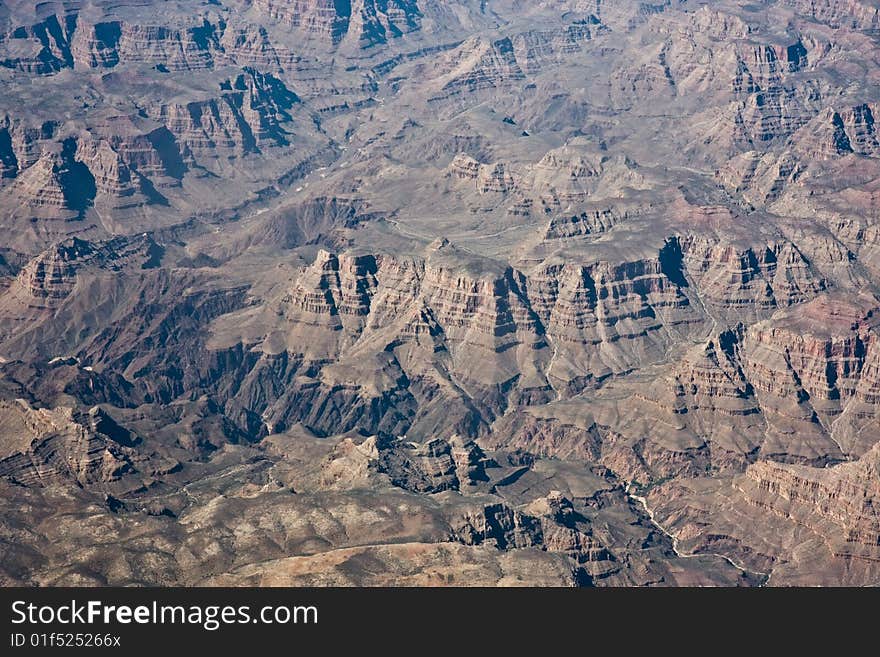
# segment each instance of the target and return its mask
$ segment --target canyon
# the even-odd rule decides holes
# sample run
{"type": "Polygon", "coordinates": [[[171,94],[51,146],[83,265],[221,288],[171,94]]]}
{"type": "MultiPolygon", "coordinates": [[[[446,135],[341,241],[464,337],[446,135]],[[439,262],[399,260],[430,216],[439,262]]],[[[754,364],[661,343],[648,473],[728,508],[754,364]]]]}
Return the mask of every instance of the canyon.
{"type": "Polygon", "coordinates": [[[0,4],[0,504],[1,585],[418,586],[860,586],[880,584],[880,9],[874,0],[659,1],[383,0],[10,1],[0,4]]]}

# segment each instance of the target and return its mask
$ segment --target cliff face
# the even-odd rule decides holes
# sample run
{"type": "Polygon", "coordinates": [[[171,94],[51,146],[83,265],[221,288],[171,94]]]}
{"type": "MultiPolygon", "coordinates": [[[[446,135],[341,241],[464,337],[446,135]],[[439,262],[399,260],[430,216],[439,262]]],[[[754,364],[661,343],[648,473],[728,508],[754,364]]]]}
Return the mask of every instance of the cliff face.
{"type": "Polygon", "coordinates": [[[741,489],[755,505],[762,506],[788,519],[805,523],[823,536],[842,554],[850,553],[857,557],[876,558],[880,541],[880,523],[877,512],[878,496],[878,450],[874,448],[857,461],[836,466],[822,471],[790,465],[761,462],[749,467],[741,489]]]}
{"type": "MultiPolygon", "coordinates": [[[[87,10],[60,15],[54,14],[37,23],[22,25],[5,34],[2,40],[6,56],[0,62],[0,66],[34,75],[53,75],[65,69],[111,69],[119,66],[145,64],[162,67],[169,71],[192,71],[220,67],[230,63],[240,65],[268,64],[271,68],[280,69],[294,64],[299,58],[283,45],[274,43],[265,27],[241,21],[230,24],[225,15],[206,2],[195,14],[170,15],[164,20],[159,16],[126,15],[106,17],[96,20],[94,13],[87,10]]],[[[350,16],[330,3],[301,2],[275,3],[270,1],[254,3],[265,18],[278,20],[301,31],[307,38],[329,46],[337,45],[350,31],[359,33],[356,40],[365,46],[418,28],[416,8],[412,5],[389,13],[377,12],[375,7],[365,8],[359,14],[358,26],[349,28],[350,16]]]]}
{"type": "Polygon", "coordinates": [[[880,528],[876,511],[877,450],[875,446],[857,460],[824,468],[765,461],[757,461],[742,474],[712,486],[683,482],[664,485],[649,497],[655,506],[658,520],[674,530],[679,539],[679,549],[698,554],[721,550],[763,571],[772,573],[770,583],[777,577],[785,584],[846,582],[850,584],[876,577],[880,528]],[[828,570],[810,575],[804,574],[816,560],[828,564],[828,570]],[[809,555],[793,549],[795,545],[811,545],[809,555]],[[742,524],[743,516],[756,518],[747,527],[742,524]]]}
{"type": "Polygon", "coordinates": [[[297,29],[307,39],[334,46],[348,40],[362,48],[377,45],[420,28],[422,13],[418,2],[414,0],[357,0],[353,2],[334,0],[295,0],[291,2],[279,2],[275,0],[255,0],[253,4],[258,11],[274,20],[297,29]]]}
{"type": "Polygon", "coordinates": [[[880,10],[871,3],[858,0],[822,0],[818,2],[807,3],[802,0],[786,0],[785,4],[800,12],[817,20],[835,27],[849,26],[865,33],[874,34],[880,26],[880,10]]]}
{"type": "MultiPolygon", "coordinates": [[[[53,241],[75,235],[103,240],[117,234],[131,234],[175,223],[186,207],[200,213],[214,213],[231,201],[235,193],[217,186],[212,176],[241,176],[243,185],[256,193],[269,181],[285,175],[296,177],[304,163],[321,157],[332,149],[296,95],[278,77],[247,66],[217,80],[215,88],[181,96],[147,98],[138,109],[91,113],[86,121],[46,121],[13,107],[2,119],[0,197],[7,210],[0,222],[16,234],[9,246],[30,255],[53,241]],[[291,149],[292,142],[321,144],[316,151],[291,149]],[[265,166],[272,173],[252,175],[253,167],[265,166]]],[[[118,83],[133,92],[140,82],[135,77],[118,83]]],[[[118,85],[109,78],[105,90],[118,85]]]]}
{"type": "Polygon", "coordinates": [[[467,263],[468,256],[441,242],[423,258],[405,259],[383,255],[349,256],[320,251],[314,263],[303,269],[276,304],[257,316],[248,312],[250,327],[237,318],[224,319],[214,328],[214,349],[232,349],[236,341],[259,344],[260,361],[243,362],[242,383],[236,385],[236,395],[245,405],[262,398],[268,423],[276,430],[299,420],[325,432],[334,419],[325,413],[344,413],[346,425],[372,431],[388,424],[411,431],[465,431],[472,436],[485,431],[484,420],[475,414],[478,407],[491,414],[526,400],[571,394],[593,381],[628,370],[649,358],[661,359],[671,331],[688,331],[702,321],[678,286],[665,274],[659,258],[613,267],[605,262],[586,267],[552,266],[528,275],[490,261],[467,263]],[[313,403],[308,416],[299,416],[290,396],[306,394],[334,401],[331,406],[313,403]],[[438,395],[447,400],[460,422],[439,428],[436,401],[427,402],[438,395]],[[359,381],[354,372],[363,372],[366,363],[381,363],[382,376],[359,381]],[[312,381],[299,380],[289,389],[295,370],[312,381]],[[469,400],[463,397],[460,386],[467,386],[469,400]]]}
{"type": "Polygon", "coordinates": [[[70,478],[82,485],[92,485],[115,481],[131,470],[134,452],[130,447],[119,443],[100,431],[99,427],[113,422],[97,409],[82,417],[69,408],[33,409],[23,400],[0,404],[0,413],[5,427],[18,429],[17,444],[10,444],[8,438],[4,440],[3,453],[0,457],[0,475],[24,486],[45,486],[70,478]]]}
{"type": "Polygon", "coordinates": [[[76,26],[76,16],[62,16],[52,15],[45,21],[29,26],[18,26],[11,33],[6,35],[5,44],[7,48],[7,56],[3,62],[3,66],[15,69],[28,74],[39,75],[53,74],[64,68],[72,66],[73,59],[70,47],[70,37],[76,26]]]}
{"type": "Polygon", "coordinates": [[[764,246],[744,247],[695,236],[684,239],[681,248],[687,272],[699,288],[702,301],[711,305],[714,311],[735,319],[743,319],[742,313],[754,313],[758,317],[767,317],[778,308],[785,308],[811,299],[825,288],[826,283],[811,270],[803,256],[792,243],[771,243],[764,246]]]}
{"type": "Polygon", "coordinates": [[[511,85],[554,64],[562,63],[568,55],[581,51],[586,43],[608,30],[593,15],[566,26],[543,30],[533,30],[517,33],[499,40],[489,41],[479,36],[465,42],[441,59],[441,69],[433,75],[437,79],[434,100],[450,99],[461,94],[468,94],[511,85]]]}
{"type": "Polygon", "coordinates": [[[287,145],[286,131],[282,126],[292,120],[289,112],[298,99],[281,81],[270,75],[265,75],[251,69],[245,69],[244,73],[219,85],[225,92],[216,97],[182,104],[163,104],[148,108],[147,114],[170,132],[187,166],[206,165],[215,159],[233,159],[260,152],[263,147],[287,145]]]}

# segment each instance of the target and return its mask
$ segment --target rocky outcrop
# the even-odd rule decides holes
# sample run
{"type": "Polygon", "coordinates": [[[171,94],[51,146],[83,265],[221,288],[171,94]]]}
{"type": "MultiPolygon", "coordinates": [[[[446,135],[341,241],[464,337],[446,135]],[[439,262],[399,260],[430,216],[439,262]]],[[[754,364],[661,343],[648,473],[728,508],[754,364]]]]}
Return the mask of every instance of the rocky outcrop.
{"type": "Polygon", "coordinates": [[[704,237],[689,236],[679,240],[685,269],[698,288],[701,300],[715,311],[742,320],[744,312],[756,317],[766,317],[779,307],[783,308],[809,300],[825,289],[825,281],[811,270],[806,259],[793,244],[786,242],[773,242],[766,245],[750,246],[730,244],[704,237]]]}
{"type": "Polygon", "coordinates": [[[241,380],[234,393],[245,407],[270,418],[270,425],[282,428],[300,420],[317,432],[342,413],[348,430],[359,427],[368,432],[412,430],[421,436],[420,422],[440,420],[441,406],[459,420],[444,424],[444,435],[460,432],[471,437],[484,430],[482,423],[509,403],[547,398],[554,388],[569,395],[612,374],[624,372],[649,358],[660,360],[667,348],[669,331],[688,332],[703,322],[683,291],[684,280],[676,264],[660,257],[613,266],[605,261],[584,266],[547,265],[527,275],[499,263],[478,259],[440,241],[422,259],[381,255],[337,255],[322,249],[271,308],[240,323],[232,316],[217,323],[212,347],[219,354],[239,343],[258,344],[259,360],[240,360],[241,380]],[[366,374],[367,363],[375,363],[382,375],[366,374]],[[468,395],[462,396],[461,383],[467,381],[468,395]],[[413,416],[414,404],[422,409],[413,416]]]}
{"type": "Polygon", "coordinates": [[[880,27],[880,9],[871,3],[864,0],[820,0],[816,1],[798,0],[783,0],[785,4],[806,15],[836,28],[847,27],[860,30],[870,34],[876,34],[880,27]]]}
{"type": "Polygon", "coordinates": [[[75,238],[69,242],[51,249],[26,265],[15,281],[19,285],[11,287],[10,294],[14,295],[18,289],[23,297],[31,297],[35,303],[48,308],[60,303],[70,294],[76,282],[77,269],[80,264],[94,255],[93,245],[75,238]]]}
{"type": "Polygon", "coordinates": [[[423,14],[418,0],[355,0],[351,5],[351,15],[348,26],[348,39],[362,48],[379,45],[421,28],[423,14]]]}
{"type": "Polygon", "coordinates": [[[757,325],[748,332],[743,345],[746,371],[766,412],[777,414],[781,426],[799,421],[809,431],[827,431],[845,453],[859,455],[874,443],[863,433],[876,415],[876,336],[863,308],[820,298],[808,305],[803,316],[822,316],[825,323],[823,329],[806,325],[805,319],[793,320],[790,315],[775,318],[772,322],[757,325]]]}
{"type": "Polygon", "coordinates": [[[544,239],[561,239],[601,234],[610,230],[615,226],[626,221],[639,212],[638,207],[634,208],[614,206],[583,210],[580,214],[554,217],[549,221],[544,235],[544,239]]]}
{"type": "Polygon", "coordinates": [[[880,153],[880,144],[875,125],[875,107],[866,102],[849,108],[841,112],[828,108],[822,112],[799,131],[791,140],[795,148],[806,157],[820,160],[854,154],[870,157],[877,157],[880,153]]]}
{"type": "Polygon", "coordinates": [[[0,122],[9,138],[9,142],[5,147],[6,158],[10,161],[14,159],[20,172],[30,167],[43,157],[51,152],[57,156],[57,147],[53,149],[47,148],[47,143],[57,143],[60,124],[57,120],[35,121],[18,113],[7,113],[0,122]]]}
{"type": "Polygon", "coordinates": [[[500,549],[512,549],[533,547],[542,543],[543,535],[540,520],[514,510],[503,504],[493,504],[464,515],[459,526],[454,526],[453,531],[457,539],[466,545],[477,545],[490,541],[500,549]]]}
{"type": "Polygon", "coordinates": [[[310,40],[323,45],[336,46],[344,40],[353,42],[361,47],[384,43],[388,40],[419,28],[421,13],[418,3],[414,0],[356,0],[352,2],[338,2],[334,0],[295,0],[291,2],[279,2],[275,0],[255,0],[254,5],[260,12],[285,25],[295,28],[310,40]]]}
{"type": "Polygon", "coordinates": [[[540,416],[525,409],[519,412],[506,415],[495,423],[492,434],[480,440],[489,448],[502,448],[521,451],[525,453],[562,459],[578,459],[586,461],[595,461],[600,459],[603,431],[595,423],[584,417],[586,427],[560,419],[540,416]]]}
{"type": "Polygon", "coordinates": [[[701,320],[682,291],[680,263],[659,255],[655,260],[643,260],[613,265],[602,261],[591,266],[579,266],[564,264],[545,264],[529,277],[529,295],[535,312],[546,328],[547,335],[552,338],[557,354],[551,374],[565,378],[579,371],[589,372],[597,378],[610,372],[626,370],[635,352],[643,359],[656,350],[662,350],[662,328],[687,331],[687,326],[701,320]]]}
{"type": "Polygon", "coordinates": [[[663,41],[662,48],[647,53],[637,62],[630,63],[615,76],[624,91],[629,84],[643,84],[652,79],[653,84],[667,86],[671,93],[705,91],[710,88],[745,98],[758,92],[765,95],[777,93],[782,87],[789,74],[802,70],[809,65],[809,52],[800,38],[780,39],[776,34],[768,34],[725,8],[706,7],[687,15],[687,25],[663,15],[647,23],[645,29],[663,41]],[[645,79],[639,81],[639,71],[645,79]]]}
{"type": "Polygon", "coordinates": [[[880,156],[880,138],[877,131],[876,119],[879,106],[875,103],[862,103],[845,111],[842,116],[842,120],[847,140],[853,152],[863,156],[876,157],[880,156]]]}
{"type": "Polygon", "coordinates": [[[151,182],[129,167],[118,153],[104,140],[81,140],[77,147],[77,159],[83,163],[93,178],[99,203],[109,203],[112,208],[123,209],[147,205],[163,198],[154,191],[151,182]]]}
{"type": "Polygon", "coordinates": [[[26,206],[27,210],[35,216],[47,218],[70,217],[76,214],[68,205],[63,183],[58,174],[60,163],[58,158],[50,154],[46,154],[18,175],[14,183],[4,190],[5,194],[17,200],[19,204],[26,206]]]}
{"type": "Polygon", "coordinates": [[[300,29],[304,34],[313,39],[337,45],[347,33],[352,11],[352,2],[337,3],[332,0],[295,0],[291,2],[280,2],[276,0],[255,0],[254,4],[261,12],[270,18],[286,25],[300,29]]]}
{"type": "Polygon", "coordinates": [[[733,192],[742,195],[744,199],[758,207],[762,207],[778,199],[789,185],[797,183],[806,171],[807,165],[800,157],[788,151],[763,153],[751,149],[735,157],[725,164],[716,174],[720,182],[733,192]]]}
{"type": "Polygon", "coordinates": [[[450,71],[435,99],[440,100],[454,95],[472,93],[480,90],[494,88],[498,86],[524,80],[525,74],[517,61],[512,41],[508,38],[492,41],[476,38],[465,43],[450,55],[448,67],[450,71]]]}
{"type": "Polygon", "coordinates": [[[94,134],[100,139],[107,142],[126,167],[136,172],[156,188],[178,187],[187,170],[180,144],[166,126],[145,121],[139,116],[114,115],[96,123],[94,129],[94,134]]]}
{"type": "Polygon", "coordinates": [[[148,110],[151,117],[166,127],[178,145],[187,165],[199,163],[204,166],[215,160],[239,158],[267,147],[287,145],[287,134],[282,125],[292,120],[289,111],[298,99],[278,78],[246,68],[244,73],[220,86],[227,91],[218,97],[181,104],[165,104],[148,110]]]}
{"type": "Polygon", "coordinates": [[[125,30],[127,40],[131,38],[131,28],[117,21],[99,22],[95,23],[79,20],[71,42],[70,50],[75,66],[90,68],[111,68],[120,63],[120,41],[125,30]]]}
{"type": "Polygon", "coordinates": [[[715,161],[720,165],[731,155],[757,144],[786,139],[809,122],[821,108],[822,95],[817,82],[797,80],[796,76],[828,54],[830,46],[824,37],[819,37],[824,43],[815,43],[797,36],[787,38],[745,22],[741,16],[719,9],[705,7],[688,15],[690,25],[684,26],[681,19],[662,15],[647,23],[643,32],[652,45],[639,53],[637,57],[624,59],[611,76],[611,98],[618,107],[632,107],[647,97],[666,103],[675,103],[694,94],[708,94],[722,103],[707,112],[696,110],[701,117],[700,139],[705,143],[712,143],[716,152],[726,154],[715,161]]]}
{"type": "Polygon", "coordinates": [[[403,321],[402,329],[411,322],[418,321],[420,307],[427,307],[430,317],[450,340],[465,342],[499,352],[515,342],[518,326],[527,331],[534,323],[520,289],[522,282],[516,273],[507,269],[474,278],[461,274],[447,265],[441,254],[453,247],[442,247],[435,257],[413,260],[374,256],[338,256],[322,251],[313,265],[309,267],[283,302],[288,307],[287,316],[293,323],[328,322],[332,325],[346,324],[355,336],[367,330],[371,332],[389,328],[403,321]]]}
{"type": "Polygon", "coordinates": [[[113,272],[129,268],[144,269],[158,266],[163,250],[151,237],[144,235],[136,238],[120,238],[100,243],[93,243],[76,238],[72,238],[54,246],[38,256],[27,264],[18,275],[3,300],[4,306],[14,299],[22,304],[26,298],[31,308],[54,308],[61,304],[73,290],[80,272],[89,269],[98,269],[113,272]]]}
{"type": "Polygon", "coordinates": [[[38,75],[54,74],[65,68],[112,68],[121,63],[139,63],[160,64],[167,70],[194,70],[211,67],[214,63],[213,52],[219,49],[217,41],[217,25],[204,21],[182,26],[173,24],[142,24],[133,21],[117,20],[91,20],[88,15],[69,13],[63,16],[52,15],[40,23],[15,29],[4,41],[2,45],[8,57],[0,62],[3,66],[38,75]]]}
{"type": "Polygon", "coordinates": [[[515,60],[526,75],[534,74],[552,65],[564,62],[569,56],[582,50],[587,42],[605,33],[607,29],[592,13],[588,18],[582,19],[562,28],[547,30],[536,30],[515,34],[511,40],[515,60]]]}
{"type": "Polygon", "coordinates": [[[764,511],[776,514],[811,529],[827,541],[835,555],[859,559],[876,560],[880,557],[880,515],[877,508],[880,503],[880,490],[877,483],[880,478],[880,449],[876,446],[859,460],[822,469],[762,461],[751,466],[739,484],[740,489],[749,501],[764,511]]]}
{"type": "Polygon", "coordinates": [[[72,15],[64,16],[50,15],[44,20],[34,25],[16,27],[0,41],[0,66],[17,70],[31,75],[48,75],[73,66],[73,58],[70,45],[71,36],[76,26],[76,17],[72,15]]]}
{"type": "Polygon", "coordinates": [[[83,417],[70,408],[34,409],[21,399],[13,402],[0,402],[0,416],[5,427],[15,427],[14,443],[10,442],[11,435],[4,436],[2,453],[0,457],[0,476],[25,485],[42,487],[68,478],[84,486],[117,481],[123,474],[132,471],[132,450],[106,433],[120,435],[114,430],[119,427],[102,411],[95,409],[83,417]]]}
{"type": "Polygon", "coordinates": [[[261,25],[238,24],[226,26],[219,38],[219,46],[222,52],[223,59],[235,65],[252,67],[265,71],[280,71],[291,68],[301,61],[301,56],[282,45],[273,42],[266,28],[261,25]]]}
{"type": "Polygon", "coordinates": [[[606,574],[614,567],[610,564],[616,559],[612,553],[602,545],[585,525],[585,518],[575,510],[572,501],[559,491],[554,490],[544,497],[536,499],[525,508],[526,513],[541,518],[543,533],[543,544],[546,550],[553,552],[564,552],[569,554],[579,563],[588,564],[587,569],[592,578],[597,578],[606,574]]]}
{"type": "Polygon", "coordinates": [[[871,428],[877,417],[877,371],[876,336],[871,311],[822,295],[795,311],[776,312],[772,318],[747,328],[740,324],[685,352],[667,374],[651,382],[616,385],[617,391],[588,405],[573,401],[572,405],[520,412],[529,422],[504,420],[497,424],[505,437],[491,438],[491,444],[510,444],[534,453],[571,454],[600,461],[623,476],[641,482],[655,482],[670,476],[700,476],[705,472],[740,472],[759,458],[820,468],[861,456],[875,444],[871,428]]]}
{"type": "Polygon", "coordinates": [[[126,23],[121,27],[118,42],[118,56],[120,60],[132,63],[160,64],[168,71],[181,70],[189,71],[212,67],[214,63],[213,51],[218,49],[216,26],[205,20],[200,24],[183,26],[145,25],[126,23]]]}
{"type": "Polygon", "coordinates": [[[572,503],[560,491],[551,491],[547,496],[536,499],[521,511],[512,509],[504,504],[495,504],[467,512],[452,525],[455,538],[466,545],[478,545],[490,543],[503,550],[519,550],[537,547],[545,551],[566,554],[582,567],[581,577],[587,581],[604,577],[618,570],[614,557],[592,534],[584,517],[574,510],[572,503]]]}
{"type": "Polygon", "coordinates": [[[461,94],[511,85],[583,49],[584,45],[607,30],[593,15],[565,27],[548,30],[536,30],[517,33],[495,40],[476,37],[463,43],[444,58],[442,74],[437,78],[439,88],[432,100],[449,99],[461,94]]]}
{"type": "Polygon", "coordinates": [[[241,157],[257,150],[256,141],[250,125],[242,119],[240,109],[227,98],[192,102],[185,105],[164,105],[155,111],[154,118],[166,126],[181,146],[187,165],[192,166],[198,161],[208,162],[221,154],[227,158],[241,157]]]}
{"type": "MultiPolygon", "coordinates": [[[[527,198],[535,208],[541,207],[547,212],[569,212],[578,209],[583,221],[587,216],[597,212],[603,215],[606,211],[616,214],[636,209],[637,203],[620,199],[604,202],[592,197],[600,190],[610,191],[614,184],[609,180],[602,180],[601,176],[617,164],[602,154],[594,152],[588,139],[579,137],[569,141],[565,146],[548,151],[537,163],[529,167],[527,177],[530,194],[527,198]]],[[[571,222],[576,224],[578,215],[558,215],[551,219],[547,237],[553,237],[554,222],[561,222],[563,235],[567,232],[564,226],[567,218],[571,216],[571,222]]]]}
{"type": "MultiPolygon", "coordinates": [[[[61,222],[84,219],[90,208],[97,204],[109,210],[120,210],[167,202],[155,189],[152,182],[137,170],[138,161],[127,148],[132,142],[117,134],[106,140],[84,132],[57,142],[52,132],[30,130],[14,122],[12,134],[22,140],[18,145],[10,139],[10,160],[17,166],[6,170],[14,179],[0,193],[15,199],[15,208],[9,219],[20,219],[23,224],[34,217],[61,222]],[[35,162],[25,165],[33,151],[43,152],[35,162]],[[122,152],[114,148],[115,141],[122,152]]],[[[55,237],[63,238],[73,232],[59,223],[55,237]]],[[[20,232],[44,232],[38,229],[31,228],[20,232]]],[[[153,173],[148,164],[143,170],[153,173]]],[[[154,153],[155,159],[161,159],[154,153]]]]}
{"type": "MultiPolygon", "coordinates": [[[[344,316],[359,318],[366,316],[369,312],[372,299],[376,292],[378,264],[375,257],[369,256],[359,257],[337,256],[325,250],[321,250],[312,266],[306,270],[295,287],[282,301],[287,306],[289,315],[294,319],[300,315],[324,316],[334,323],[341,322],[337,317],[344,316]]],[[[362,326],[353,330],[362,330],[362,326]]]]}
{"type": "Polygon", "coordinates": [[[438,438],[422,443],[407,443],[398,441],[382,448],[379,457],[379,470],[390,477],[392,484],[413,492],[426,493],[433,493],[445,490],[466,490],[482,481],[488,481],[485,469],[490,463],[478,446],[474,442],[455,436],[448,440],[438,438]]]}
{"type": "Polygon", "coordinates": [[[517,184],[515,178],[508,170],[504,163],[483,164],[465,154],[458,154],[448,168],[447,173],[452,178],[460,180],[473,181],[479,194],[495,193],[506,194],[517,189],[517,184]]]}
{"type": "Polygon", "coordinates": [[[284,46],[273,41],[264,26],[250,24],[237,17],[227,23],[227,17],[210,12],[185,18],[169,16],[165,20],[142,22],[138,19],[109,17],[97,20],[90,11],[62,16],[54,15],[35,25],[17,28],[0,41],[1,66],[39,75],[53,74],[65,68],[87,69],[108,69],[123,65],[149,64],[163,71],[196,71],[226,64],[261,66],[274,70],[282,70],[295,64],[300,58],[284,46]]]}

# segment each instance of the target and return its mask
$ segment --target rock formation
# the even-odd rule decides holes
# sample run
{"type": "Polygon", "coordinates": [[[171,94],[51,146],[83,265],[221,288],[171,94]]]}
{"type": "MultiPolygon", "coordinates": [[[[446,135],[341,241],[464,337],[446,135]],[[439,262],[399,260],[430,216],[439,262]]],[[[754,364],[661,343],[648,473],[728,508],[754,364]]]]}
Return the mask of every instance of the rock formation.
{"type": "Polygon", "coordinates": [[[874,0],[668,2],[351,0],[135,0],[33,3],[14,0],[0,7],[0,461],[0,584],[210,585],[751,585],[878,584],[877,458],[880,435],[880,179],[878,9],[874,0]]]}

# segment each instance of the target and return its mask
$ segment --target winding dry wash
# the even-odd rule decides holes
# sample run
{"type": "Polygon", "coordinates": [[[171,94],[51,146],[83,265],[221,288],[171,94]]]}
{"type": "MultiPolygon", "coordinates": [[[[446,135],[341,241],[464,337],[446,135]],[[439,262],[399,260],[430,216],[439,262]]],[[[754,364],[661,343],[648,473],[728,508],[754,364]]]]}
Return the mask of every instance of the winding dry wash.
{"type": "Polygon", "coordinates": [[[0,585],[880,585],[880,2],[876,0],[605,0],[49,0],[0,2],[0,585]]]}

